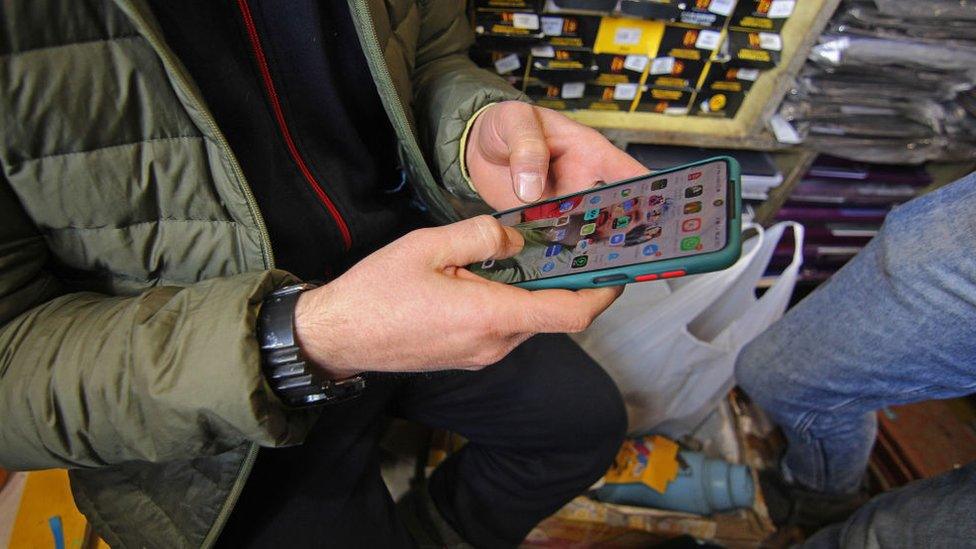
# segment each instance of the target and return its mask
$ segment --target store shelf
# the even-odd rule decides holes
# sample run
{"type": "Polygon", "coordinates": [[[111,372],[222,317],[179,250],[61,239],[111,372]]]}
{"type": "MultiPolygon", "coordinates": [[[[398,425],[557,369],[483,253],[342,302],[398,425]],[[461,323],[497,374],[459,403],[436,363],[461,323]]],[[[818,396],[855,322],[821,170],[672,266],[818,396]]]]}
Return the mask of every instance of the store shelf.
{"type": "Polygon", "coordinates": [[[785,148],[765,129],[765,123],[778,107],[806,59],[810,48],[814,45],[841,0],[805,0],[797,3],[796,8],[782,30],[783,43],[782,62],[778,67],[763,73],[753,86],[735,118],[723,119],[694,116],[674,116],[652,113],[630,113],[583,110],[566,113],[581,123],[597,128],[621,147],[633,142],[761,150],[777,150],[785,148]]]}

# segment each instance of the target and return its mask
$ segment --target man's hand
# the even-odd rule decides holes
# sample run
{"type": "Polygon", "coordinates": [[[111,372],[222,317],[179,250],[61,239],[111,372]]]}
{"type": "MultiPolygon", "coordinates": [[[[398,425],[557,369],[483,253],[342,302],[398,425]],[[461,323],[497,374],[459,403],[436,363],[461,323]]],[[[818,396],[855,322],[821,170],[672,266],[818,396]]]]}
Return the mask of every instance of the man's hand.
{"type": "Polygon", "coordinates": [[[477,369],[498,361],[531,335],[542,332],[580,332],[621,293],[622,288],[530,291],[482,279],[464,267],[490,258],[501,259],[515,255],[524,245],[520,234],[489,216],[481,216],[445,226],[414,231],[373,253],[331,283],[301,295],[296,307],[295,326],[297,339],[306,357],[326,370],[332,378],[341,378],[363,371],[418,371],[454,368],[477,369]]]}
{"type": "Polygon", "coordinates": [[[592,187],[596,181],[612,182],[648,173],[647,169],[630,156],[614,146],[598,132],[551,110],[516,101],[509,101],[492,105],[480,114],[471,128],[465,153],[468,172],[477,191],[488,204],[498,210],[509,209],[539,200],[576,192],[592,187]]]}

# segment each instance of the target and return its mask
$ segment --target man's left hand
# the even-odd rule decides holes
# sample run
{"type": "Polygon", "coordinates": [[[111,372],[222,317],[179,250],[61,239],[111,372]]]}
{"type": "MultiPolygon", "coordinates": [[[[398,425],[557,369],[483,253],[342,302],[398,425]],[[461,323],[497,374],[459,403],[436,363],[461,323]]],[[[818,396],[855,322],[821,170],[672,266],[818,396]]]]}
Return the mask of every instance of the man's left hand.
{"type": "Polygon", "coordinates": [[[597,131],[571,120],[558,112],[517,101],[507,101],[490,106],[479,115],[471,128],[465,152],[467,168],[473,184],[485,202],[497,210],[509,209],[537,201],[592,188],[597,181],[612,182],[648,173],[647,168],[613,145],[597,131]]]}

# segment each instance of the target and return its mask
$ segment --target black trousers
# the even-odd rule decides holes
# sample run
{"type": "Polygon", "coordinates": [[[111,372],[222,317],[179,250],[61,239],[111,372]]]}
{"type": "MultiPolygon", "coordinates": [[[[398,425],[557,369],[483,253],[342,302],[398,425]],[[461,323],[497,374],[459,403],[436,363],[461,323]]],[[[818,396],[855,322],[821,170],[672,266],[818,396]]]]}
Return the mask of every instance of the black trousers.
{"type": "Polygon", "coordinates": [[[401,417],[464,435],[470,442],[437,468],[429,480],[429,493],[442,516],[469,542],[480,547],[505,547],[518,545],[533,526],[591,485],[607,470],[623,438],[626,420],[621,397],[608,375],[565,335],[539,335],[526,342],[497,364],[478,372],[455,372],[409,376],[371,376],[366,392],[357,399],[327,408],[302,446],[262,450],[219,542],[222,547],[410,547],[414,545],[404,526],[397,520],[394,504],[380,475],[378,443],[388,416],[401,417]]]}

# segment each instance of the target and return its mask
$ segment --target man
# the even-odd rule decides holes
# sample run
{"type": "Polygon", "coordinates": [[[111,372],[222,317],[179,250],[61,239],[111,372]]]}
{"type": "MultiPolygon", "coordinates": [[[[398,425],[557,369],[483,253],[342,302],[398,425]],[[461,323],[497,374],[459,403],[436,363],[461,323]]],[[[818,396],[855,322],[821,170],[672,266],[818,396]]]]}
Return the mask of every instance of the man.
{"type": "Polygon", "coordinates": [[[976,172],[948,186],[907,203],[890,213],[881,231],[858,256],[743,350],[737,365],[737,381],[770,415],[784,431],[789,445],[781,464],[786,487],[770,481],[771,511],[779,511],[779,520],[810,528],[851,517],[825,529],[808,541],[808,547],[970,547],[976,539],[976,463],[877,497],[853,513],[862,500],[860,490],[876,432],[876,411],[890,405],[962,396],[976,391],[976,339],[973,335],[976,316],[976,258],[968,245],[976,231],[972,212],[976,204],[976,172]]]}
{"type": "Polygon", "coordinates": [[[481,279],[464,269],[467,264],[514,255],[522,245],[520,236],[485,215],[432,229],[427,220],[455,221],[459,210],[506,208],[641,173],[643,168],[596,133],[552,111],[531,107],[499,78],[476,68],[465,56],[472,39],[461,0],[321,1],[12,0],[0,10],[0,213],[0,464],[17,469],[70,467],[74,498],[98,533],[114,547],[267,546],[407,546],[411,543],[378,473],[376,442],[388,413],[459,432],[471,441],[433,474],[427,494],[440,533],[454,531],[475,546],[509,546],[602,474],[617,449],[624,430],[623,404],[608,377],[564,336],[531,334],[580,331],[619,294],[614,289],[530,292],[481,279]],[[394,374],[459,368],[473,371],[422,375],[394,374]],[[321,287],[295,286],[301,281],[326,281],[321,287]]]}

